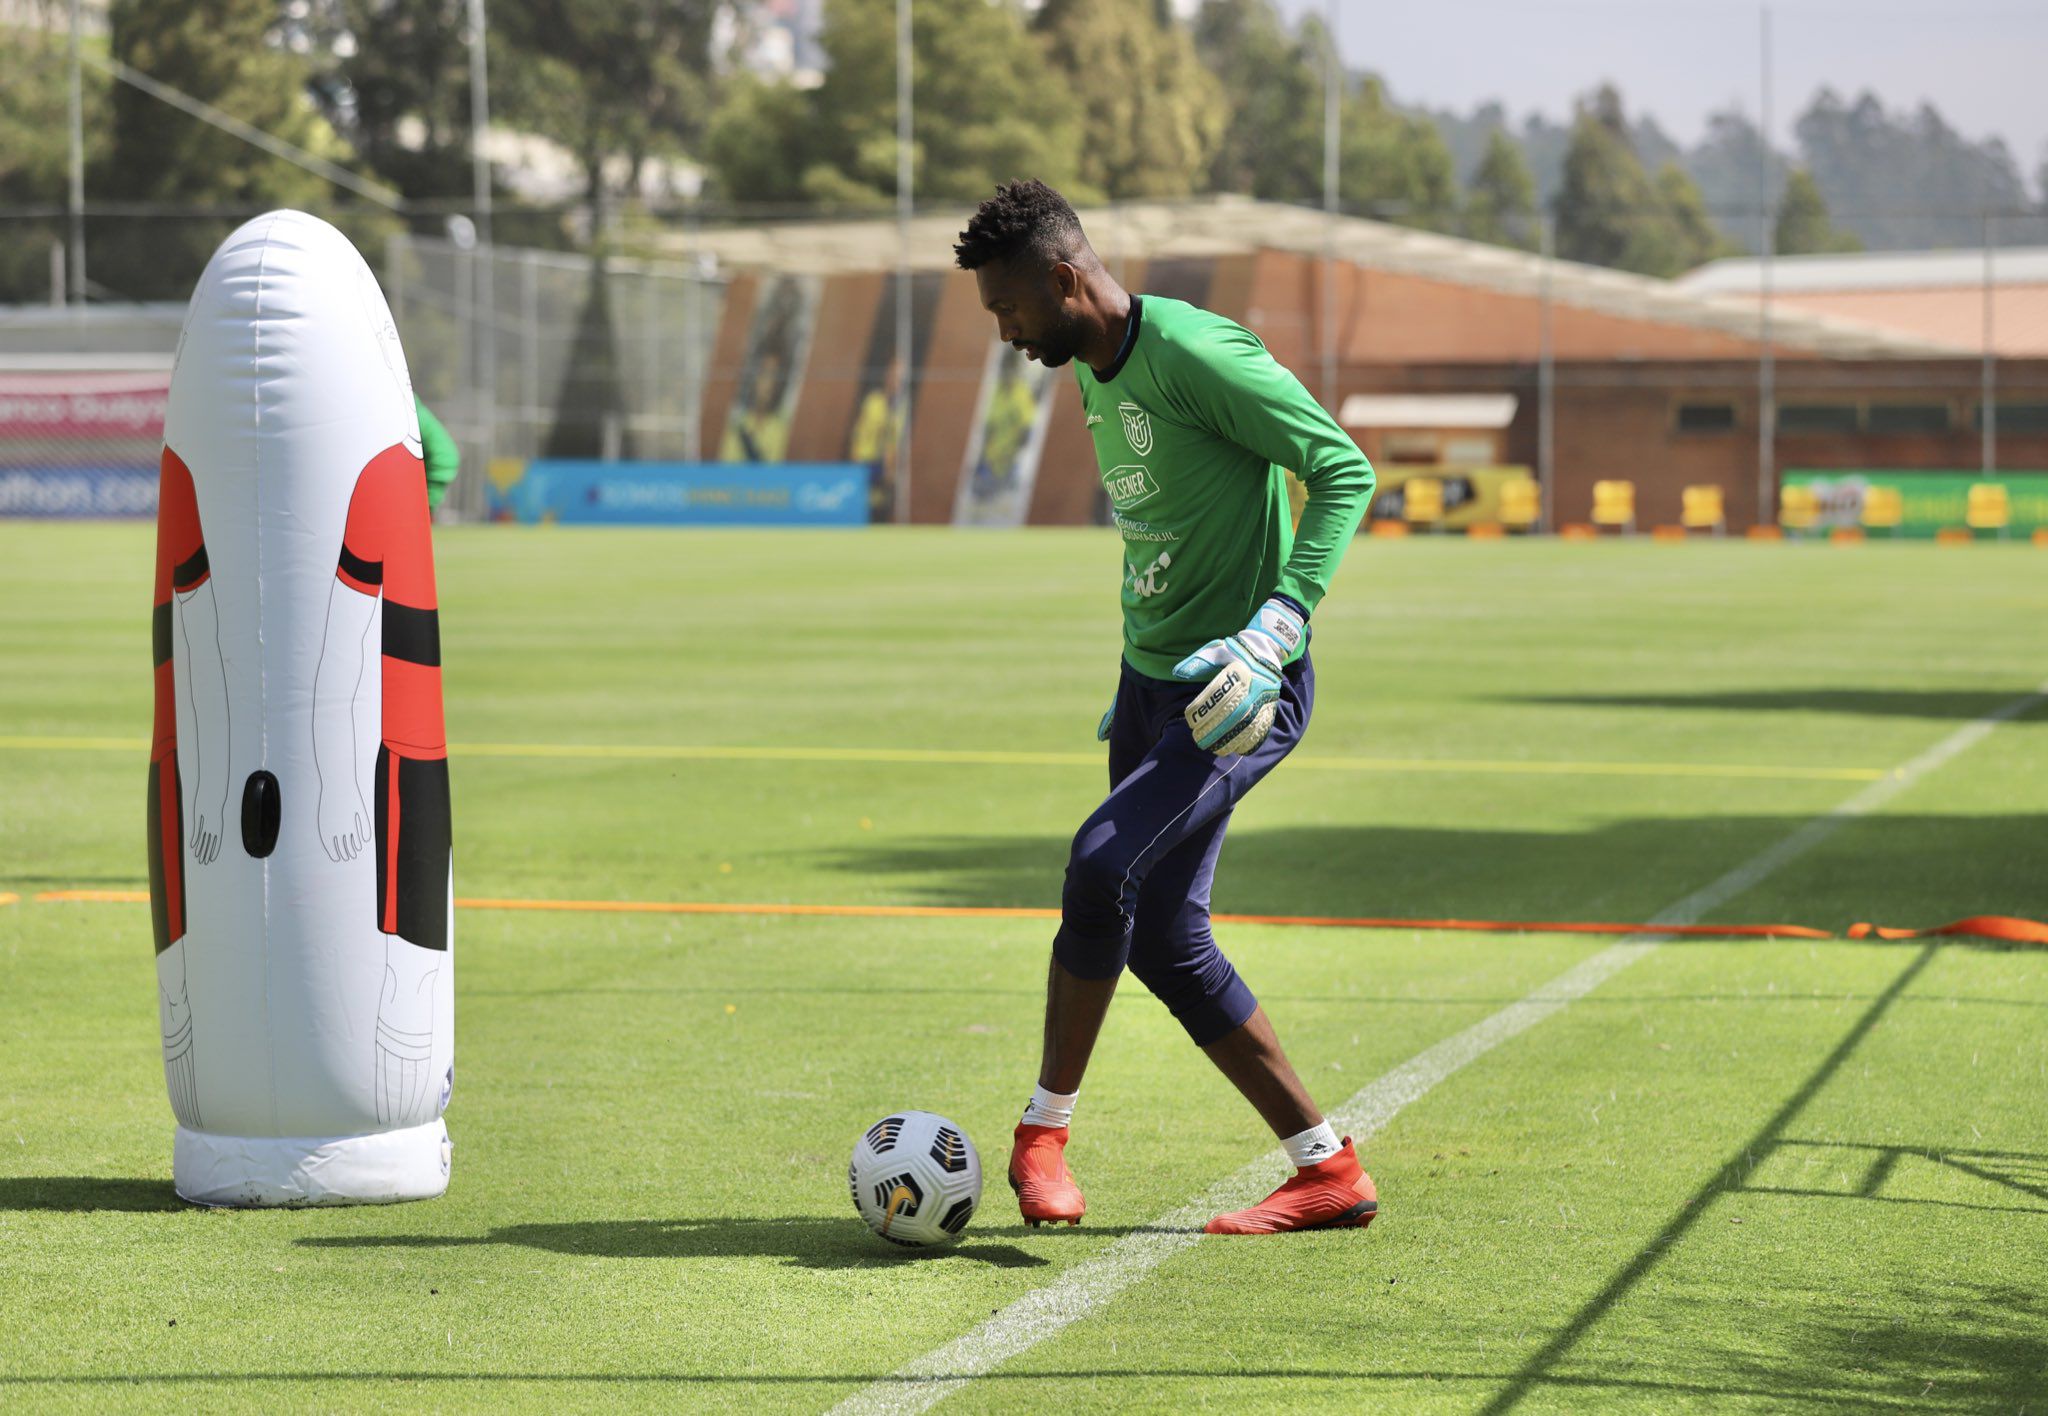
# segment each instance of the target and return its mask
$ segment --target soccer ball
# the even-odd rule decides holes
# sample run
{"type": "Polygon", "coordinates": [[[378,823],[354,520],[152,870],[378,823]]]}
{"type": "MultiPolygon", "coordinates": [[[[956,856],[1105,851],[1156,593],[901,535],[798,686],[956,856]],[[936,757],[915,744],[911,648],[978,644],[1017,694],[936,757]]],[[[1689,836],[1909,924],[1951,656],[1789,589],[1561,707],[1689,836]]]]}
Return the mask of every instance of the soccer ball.
{"type": "Polygon", "coordinates": [[[903,1111],[886,1116],[869,1128],[855,1145],[847,1173],[855,1209],[876,1233],[892,1243],[913,1247],[946,1245],[957,1239],[978,1206],[982,1189],[982,1172],[978,1153],[964,1131],[946,1118],[924,1111],[903,1111]]]}

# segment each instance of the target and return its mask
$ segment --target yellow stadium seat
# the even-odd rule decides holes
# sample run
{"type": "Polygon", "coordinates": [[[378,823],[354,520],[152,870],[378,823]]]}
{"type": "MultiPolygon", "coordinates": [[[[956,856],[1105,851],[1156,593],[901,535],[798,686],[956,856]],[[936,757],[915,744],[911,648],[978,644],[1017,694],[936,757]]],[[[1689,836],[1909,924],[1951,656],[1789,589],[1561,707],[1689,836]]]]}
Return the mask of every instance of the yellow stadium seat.
{"type": "Polygon", "coordinates": [[[1539,485],[1534,478],[1523,476],[1503,482],[1500,487],[1500,523],[1511,530],[1528,531],[1538,523],[1541,514],[1539,485]]]}
{"type": "Polygon", "coordinates": [[[1593,489],[1592,521],[1596,526],[1632,531],[1635,523],[1635,488],[1631,481],[1617,479],[1595,481],[1593,489]]]}
{"type": "Polygon", "coordinates": [[[1720,533],[1725,526],[1724,490],[1717,483],[1685,486],[1682,492],[1681,525],[1687,530],[1706,530],[1720,533]]]}
{"type": "Polygon", "coordinates": [[[1991,530],[2003,535],[2010,523],[2010,504],[2007,489],[2003,484],[1988,482],[1977,482],[1969,488],[1966,510],[1966,525],[1974,531],[1991,530]]]}
{"type": "Polygon", "coordinates": [[[1438,478],[1425,476],[1411,476],[1402,483],[1404,519],[1412,526],[1434,526],[1442,521],[1444,514],[1443,482],[1438,478]]]}
{"type": "Polygon", "coordinates": [[[1903,522],[1903,497],[1898,487],[1870,486],[1864,489],[1860,520],[1865,530],[1890,530],[1896,532],[1903,522]]]}
{"type": "Polygon", "coordinates": [[[1788,531],[1808,531],[1817,524],[1819,513],[1818,498],[1810,486],[1800,485],[1788,485],[1781,488],[1779,522],[1788,531]]]}

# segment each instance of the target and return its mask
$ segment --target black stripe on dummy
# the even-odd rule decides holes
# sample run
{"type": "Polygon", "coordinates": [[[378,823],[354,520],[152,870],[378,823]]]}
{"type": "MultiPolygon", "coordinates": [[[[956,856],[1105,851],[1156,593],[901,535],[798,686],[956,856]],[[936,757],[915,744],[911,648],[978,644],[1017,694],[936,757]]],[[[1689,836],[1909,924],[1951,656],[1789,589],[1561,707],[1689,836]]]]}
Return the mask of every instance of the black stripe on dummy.
{"type": "Polygon", "coordinates": [[[413,608],[396,602],[387,596],[383,605],[382,652],[389,657],[424,666],[439,667],[441,662],[437,610],[413,608]]]}
{"type": "Polygon", "coordinates": [[[152,632],[153,666],[160,667],[171,661],[172,655],[172,613],[170,604],[167,600],[164,604],[154,607],[152,614],[152,632]]]}
{"type": "Polygon", "coordinates": [[[366,560],[356,555],[344,542],[340,550],[339,567],[360,584],[379,587],[383,579],[383,562],[366,560]]]}
{"type": "Polygon", "coordinates": [[[177,566],[173,573],[173,588],[181,593],[191,589],[209,574],[209,562],[205,547],[202,543],[191,557],[177,566]]]}
{"type": "Polygon", "coordinates": [[[376,860],[380,928],[388,890],[395,890],[396,934],[412,944],[435,951],[448,948],[448,898],[451,840],[449,779],[446,759],[422,760],[391,754],[389,747],[380,747],[376,771],[376,860]],[[390,763],[397,762],[398,834],[395,849],[396,879],[390,879],[390,763]]]}
{"type": "Polygon", "coordinates": [[[175,754],[163,760],[169,764],[170,788],[177,838],[166,843],[163,832],[164,787],[162,765],[154,760],[148,767],[146,798],[147,808],[147,853],[150,888],[150,900],[155,952],[161,954],[184,933],[182,889],[179,916],[174,920],[170,917],[166,870],[179,870],[182,863],[175,854],[182,848],[182,792],[175,754]]]}

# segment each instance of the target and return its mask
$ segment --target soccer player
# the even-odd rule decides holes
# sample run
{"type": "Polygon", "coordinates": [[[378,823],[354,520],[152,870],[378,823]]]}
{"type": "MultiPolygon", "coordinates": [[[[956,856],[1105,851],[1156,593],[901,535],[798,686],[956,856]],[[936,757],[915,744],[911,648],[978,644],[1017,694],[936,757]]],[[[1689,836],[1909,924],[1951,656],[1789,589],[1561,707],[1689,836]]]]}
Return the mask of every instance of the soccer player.
{"type": "Polygon", "coordinates": [[[1121,681],[1096,736],[1108,743],[1111,793],[1074,837],[1052,953],[1040,1077],[1015,1134],[1008,1172],[1026,1222],[1080,1221],[1085,1200],[1063,1157],[1079,1087],[1120,973],[1130,967],[1279,1136],[1298,1173],[1256,1207],[1212,1218],[1208,1233],[1249,1235],[1370,1223],[1377,1195],[1349,1137],[1339,1140],[1294,1072],[1264,1011],[1213,940],[1209,915],[1212,874],[1232,809],[1300,741],[1314,702],[1307,625],[1368,505],[1375,474],[1357,446],[1247,329],[1182,301],[1127,293],[1100,263],[1068,202],[1041,181],[1006,183],[977,210],[954,250],[1007,343],[1049,367],[1077,361],[1076,376],[1101,475],[1125,547],[1121,681]],[[1295,470],[1310,494],[1297,531],[1291,523],[1283,469],[1295,470]]]}

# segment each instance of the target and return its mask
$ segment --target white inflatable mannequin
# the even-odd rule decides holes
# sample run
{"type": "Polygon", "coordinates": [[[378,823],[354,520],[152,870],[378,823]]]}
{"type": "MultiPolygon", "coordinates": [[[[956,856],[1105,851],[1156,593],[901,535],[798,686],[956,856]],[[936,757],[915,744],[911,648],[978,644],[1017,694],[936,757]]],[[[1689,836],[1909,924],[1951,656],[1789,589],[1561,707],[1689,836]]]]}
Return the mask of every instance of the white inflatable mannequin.
{"type": "Polygon", "coordinates": [[[177,1121],[173,1175],[182,1197],[222,1205],[346,1204],[429,1198],[446,1190],[451,1152],[441,1115],[453,1079],[452,885],[437,613],[416,408],[393,321],[371,272],[346,237],[318,218],[283,210],[248,221],[216,251],[194,294],[179,345],[165,428],[155,595],[156,724],[149,776],[149,852],[166,1080],[177,1121]]]}

